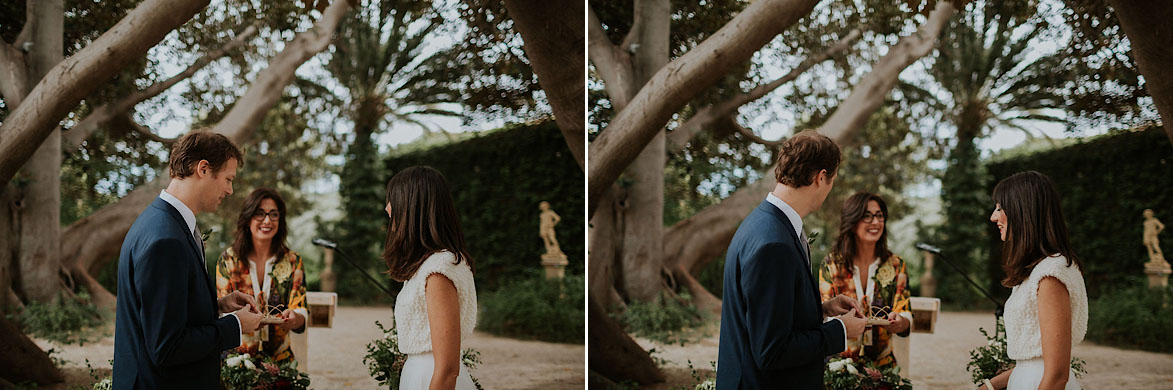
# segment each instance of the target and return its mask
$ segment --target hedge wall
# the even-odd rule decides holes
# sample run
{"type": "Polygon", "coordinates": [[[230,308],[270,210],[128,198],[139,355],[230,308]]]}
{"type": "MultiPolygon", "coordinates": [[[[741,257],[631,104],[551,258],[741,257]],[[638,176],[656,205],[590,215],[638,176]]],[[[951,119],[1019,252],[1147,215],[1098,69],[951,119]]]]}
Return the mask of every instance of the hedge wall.
{"type": "Polygon", "coordinates": [[[409,166],[426,165],[440,170],[449,182],[464,231],[467,247],[475,263],[475,276],[479,291],[493,291],[503,284],[542,272],[540,256],[545,250],[539,234],[539,202],[549,201],[552,208],[562,219],[555,229],[560,246],[569,259],[567,274],[583,275],[584,266],[584,174],[573,158],[560,131],[552,121],[529,125],[516,125],[484,133],[467,140],[403,154],[393,154],[384,160],[387,177],[409,166]]]}
{"type": "MultiPolygon", "coordinates": [[[[1081,141],[1073,145],[989,163],[987,167],[991,178],[989,188],[991,192],[999,180],[1020,171],[1033,170],[1046,174],[1055,182],[1061,198],[1063,210],[1073,244],[1085,267],[1084,276],[1089,293],[1093,298],[1114,288],[1122,288],[1137,284],[1144,278],[1143,264],[1149,260],[1142,242],[1142,210],[1152,208],[1157,218],[1167,225],[1173,224],[1173,149],[1162,126],[1140,131],[1120,131],[1081,141]]],[[[994,284],[1004,275],[998,267],[1001,243],[996,229],[987,229],[990,251],[989,273],[994,284]]],[[[1162,250],[1173,254],[1173,231],[1167,230],[1160,235],[1162,250]]],[[[1007,296],[1010,290],[999,287],[1007,296]]]]}

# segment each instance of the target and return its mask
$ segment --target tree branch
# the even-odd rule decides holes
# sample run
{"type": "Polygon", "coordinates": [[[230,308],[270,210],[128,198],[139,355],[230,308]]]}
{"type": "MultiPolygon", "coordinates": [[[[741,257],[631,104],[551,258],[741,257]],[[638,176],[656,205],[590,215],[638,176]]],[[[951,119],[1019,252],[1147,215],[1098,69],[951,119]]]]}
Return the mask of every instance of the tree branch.
{"type": "Polygon", "coordinates": [[[150,140],[162,143],[169,146],[178,140],[178,138],[167,138],[159,136],[146,127],[135,121],[130,113],[126,113],[121,116],[120,120],[131,130],[139,133],[145,136],[150,140]]]}
{"type": "MultiPolygon", "coordinates": [[[[247,40],[257,33],[260,23],[256,22],[249,26],[233,39],[216,50],[208,53],[189,66],[183,71],[163,81],[152,85],[142,90],[130,94],[116,102],[102,105],[94,109],[84,118],[75,125],[63,133],[63,146],[65,150],[75,150],[88,138],[109,121],[127,113],[140,103],[156,96],[181,81],[191,77],[198,71],[213,61],[225,56],[233,50],[247,42],[247,40]]],[[[154,135],[147,130],[146,134],[154,135]]],[[[162,137],[157,140],[167,140],[162,137]]]]}
{"type": "Polygon", "coordinates": [[[658,71],[640,90],[625,109],[618,112],[616,117],[590,146],[591,163],[588,169],[588,213],[593,214],[602,193],[661,130],[674,113],[703,89],[710,86],[732,67],[747,60],[773,37],[810,13],[818,0],[760,0],[752,3],[740,14],[695,48],[658,71]]]}
{"type": "Polygon", "coordinates": [[[57,126],[62,118],[79,103],[81,99],[115,74],[128,63],[141,56],[168,33],[184,23],[207,5],[208,0],[147,0],[141,3],[113,27],[75,55],[56,65],[32,90],[21,105],[12,111],[0,127],[0,165],[0,186],[6,185],[57,126]]]}
{"type": "MultiPolygon", "coordinates": [[[[862,36],[861,32],[856,28],[827,49],[804,60],[796,67],[786,75],[773,81],[759,86],[747,92],[733,96],[726,100],[706,107],[699,110],[681,125],[668,134],[668,144],[669,152],[676,152],[682,149],[694,136],[720,119],[734,115],[741,106],[761,98],[783,85],[792,81],[815,65],[829,59],[834,55],[846,50],[862,36]]],[[[748,132],[744,128],[737,126],[739,131],[752,136],[752,132],[748,132]]],[[[771,145],[770,141],[754,141],[756,142],[771,145]]]]}
{"type": "Polygon", "coordinates": [[[604,83],[613,108],[617,112],[623,110],[628,104],[630,97],[634,95],[634,71],[631,64],[631,57],[628,52],[612,44],[604,31],[600,20],[592,9],[588,9],[589,21],[588,43],[589,59],[594,65],[604,83]]]}
{"type": "Polygon", "coordinates": [[[6,106],[11,110],[21,104],[28,91],[26,83],[27,77],[26,57],[16,44],[10,45],[0,40],[0,95],[4,98],[6,106]]]}

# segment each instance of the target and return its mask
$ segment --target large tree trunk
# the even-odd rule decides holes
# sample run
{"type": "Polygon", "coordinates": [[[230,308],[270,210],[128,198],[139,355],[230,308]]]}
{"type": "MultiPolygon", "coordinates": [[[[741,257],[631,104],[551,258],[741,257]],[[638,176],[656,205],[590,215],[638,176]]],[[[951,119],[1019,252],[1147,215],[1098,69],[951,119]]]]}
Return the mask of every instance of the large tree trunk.
{"type": "Polygon", "coordinates": [[[588,327],[592,330],[588,333],[589,365],[590,369],[615,382],[632,381],[645,385],[664,381],[664,374],[658,369],[648,353],[630,338],[616,322],[609,318],[602,306],[592,296],[588,301],[588,327]]]}
{"type": "Polygon", "coordinates": [[[590,223],[589,244],[589,292],[596,301],[606,310],[618,307],[623,307],[625,303],[616,288],[617,273],[622,272],[619,260],[621,252],[618,244],[622,241],[621,211],[616,208],[620,207],[615,200],[616,197],[623,197],[623,194],[617,194],[623,190],[617,186],[613,186],[610,192],[606,193],[597,213],[590,223]]]}
{"type": "Polygon", "coordinates": [[[541,0],[505,0],[505,6],[514,22],[514,26],[523,38],[523,47],[541,86],[554,112],[555,119],[576,161],[585,171],[585,103],[584,58],[582,49],[584,42],[583,28],[584,18],[581,7],[567,7],[561,2],[541,0]]]}
{"type": "Polygon", "coordinates": [[[1173,2],[1164,1],[1150,2],[1142,2],[1123,0],[1108,0],[1114,10],[1121,26],[1129,40],[1133,57],[1136,61],[1140,72],[1145,76],[1146,89],[1152,97],[1171,143],[1173,143],[1173,31],[1167,27],[1168,21],[1173,20],[1173,2]]]}
{"type": "MultiPolygon", "coordinates": [[[[52,135],[39,146],[23,168],[27,184],[19,186],[18,207],[20,246],[17,251],[20,286],[18,290],[27,301],[50,302],[62,291],[59,256],[60,222],[60,167],[62,156],[60,144],[60,128],[55,128],[52,135]]],[[[36,85],[63,57],[63,29],[64,17],[63,0],[45,0],[28,7],[26,24],[31,24],[30,35],[31,49],[28,53],[28,68],[26,85],[36,85]]],[[[32,101],[26,100],[17,110],[32,101]]]]}
{"type": "Polygon", "coordinates": [[[47,354],[38,347],[33,341],[23,334],[17,326],[3,315],[0,315],[0,380],[5,380],[14,384],[30,381],[40,384],[58,383],[64,381],[64,377],[47,354]]]}
{"type": "MultiPolygon", "coordinates": [[[[770,170],[761,179],[736,192],[728,198],[671,227],[665,234],[664,255],[673,261],[672,272],[679,283],[689,288],[697,301],[698,306],[710,310],[719,310],[719,302],[713,302],[716,298],[695,281],[693,275],[724,251],[740,223],[776,184],[770,170]]],[[[880,59],[818,130],[842,146],[854,137],[884,100],[898,80],[899,75],[905,68],[930,52],[941,31],[955,11],[953,3],[941,1],[916,33],[902,38],[880,59]]]]}
{"type": "Polygon", "coordinates": [[[619,112],[606,128],[590,146],[591,163],[588,169],[588,213],[593,214],[602,191],[609,187],[651,141],[659,135],[672,115],[697,94],[713,84],[731,68],[746,61],[772,38],[811,12],[818,0],[759,0],[751,4],[741,13],[698,46],[661,69],[643,86],[625,109],[619,112]]]}
{"type": "Polygon", "coordinates": [[[207,4],[209,0],[146,0],[110,29],[85,48],[53,68],[33,89],[19,107],[12,111],[0,127],[0,171],[0,185],[7,184],[19,168],[25,164],[44,140],[52,134],[62,118],[86,96],[130,62],[140,57],[168,33],[184,23],[207,4]]]}
{"type": "MultiPolygon", "coordinates": [[[[342,19],[352,6],[351,0],[335,0],[311,29],[297,34],[270,62],[268,67],[257,76],[254,82],[219,123],[215,126],[214,131],[225,135],[239,144],[247,143],[265,115],[279,99],[285,87],[291,82],[297,68],[314,55],[328,47],[334,32],[342,19]]],[[[169,177],[163,176],[138,187],[127,196],[70,225],[63,236],[63,255],[67,256],[66,261],[75,278],[90,286],[96,301],[108,309],[112,307],[109,292],[101,288],[89,273],[101,268],[119,252],[123,239],[136,218],[169,182],[169,177]],[[104,240],[92,240],[91,237],[102,237],[104,240]]]]}
{"type": "Polygon", "coordinates": [[[181,72],[165,80],[130,94],[113,103],[105,104],[95,108],[85,117],[63,135],[65,150],[75,150],[87,139],[100,128],[116,118],[126,115],[138,104],[159,94],[178,83],[191,77],[198,71],[213,61],[225,56],[236,48],[242,45],[258,31],[258,24],[251,25],[241,32],[233,39],[220,48],[205,55],[181,72]]]}

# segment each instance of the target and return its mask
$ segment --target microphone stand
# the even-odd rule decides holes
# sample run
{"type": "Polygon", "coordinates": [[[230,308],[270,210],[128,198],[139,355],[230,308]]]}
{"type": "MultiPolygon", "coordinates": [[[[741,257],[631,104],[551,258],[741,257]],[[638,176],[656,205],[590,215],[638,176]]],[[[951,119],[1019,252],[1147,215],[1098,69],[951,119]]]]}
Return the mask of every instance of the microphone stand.
{"type": "Polygon", "coordinates": [[[338,249],[336,244],[322,240],[314,240],[313,244],[319,246],[326,248],[330,248],[340,255],[340,257],[369,280],[373,284],[386,293],[390,297],[395,300],[396,294],[391,292],[391,290],[381,283],[379,282],[364,269],[351,260],[344,252],[338,249]]]}
{"type": "Polygon", "coordinates": [[[995,315],[996,319],[1003,316],[1004,312],[1004,305],[996,299],[986,290],[970,278],[967,274],[941,254],[940,250],[934,247],[922,243],[916,245],[916,248],[933,253],[943,260],[948,264],[959,274],[965,278],[970,284],[976,288],[988,299],[995,304],[996,308],[995,315]]]}

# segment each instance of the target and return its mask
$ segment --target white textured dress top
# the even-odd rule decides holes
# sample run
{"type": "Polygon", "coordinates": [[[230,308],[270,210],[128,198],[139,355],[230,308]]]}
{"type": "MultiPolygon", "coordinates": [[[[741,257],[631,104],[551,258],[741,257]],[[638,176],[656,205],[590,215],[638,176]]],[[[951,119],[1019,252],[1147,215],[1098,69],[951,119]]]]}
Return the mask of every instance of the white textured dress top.
{"type": "Polygon", "coordinates": [[[467,261],[462,261],[458,264],[454,264],[456,257],[452,252],[442,251],[429,256],[411,278],[405,282],[397,297],[394,309],[395,326],[398,334],[398,346],[401,353],[408,354],[418,354],[432,351],[430,332],[425,295],[426,278],[433,274],[441,274],[452,281],[458,291],[461,345],[472,335],[477,320],[477,299],[472,271],[467,261]]]}
{"type": "Polygon", "coordinates": [[[1044,277],[1054,277],[1066,287],[1070,299],[1071,313],[1071,343],[1073,347],[1083,340],[1087,331],[1088,311],[1088,303],[1084,281],[1080,270],[1074,263],[1069,267],[1066,257],[1056,254],[1042,260],[1036,265],[1027,279],[1013,288],[1012,293],[1005,306],[1004,318],[1007,335],[1007,353],[1009,358],[1016,360],[1024,360],[1042,357],[1041,333],[1038,315],[1038,284],[1044,277]]]}

